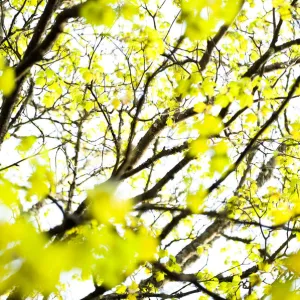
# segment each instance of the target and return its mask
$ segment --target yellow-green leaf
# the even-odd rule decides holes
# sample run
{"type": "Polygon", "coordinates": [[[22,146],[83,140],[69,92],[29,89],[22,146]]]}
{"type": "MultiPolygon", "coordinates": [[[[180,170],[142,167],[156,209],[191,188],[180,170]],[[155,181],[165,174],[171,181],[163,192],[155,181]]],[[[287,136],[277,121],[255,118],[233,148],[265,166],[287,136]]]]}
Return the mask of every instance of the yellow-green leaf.
{"type": "Polygon", "coordinates": [[[4,96],[7,96],[11,94],[15,87],[15,72],[13,68],[8,67],[3,70],[2,69],[2,74],[0,77],[0,90],[2,90],[4,96]]]}
{"type": "Polygon", "coordinates": [[[98,186],[88,192],[88,198],[90,205],[90,212],[96,220],[102,223],[106,224],[112,221],[116,223],[124,223],[126,214],[131,210],[132,204],[130,200],[121,200],[115,195],[116,189],[115,185],[110,183],[106,183],[98,186]]]}

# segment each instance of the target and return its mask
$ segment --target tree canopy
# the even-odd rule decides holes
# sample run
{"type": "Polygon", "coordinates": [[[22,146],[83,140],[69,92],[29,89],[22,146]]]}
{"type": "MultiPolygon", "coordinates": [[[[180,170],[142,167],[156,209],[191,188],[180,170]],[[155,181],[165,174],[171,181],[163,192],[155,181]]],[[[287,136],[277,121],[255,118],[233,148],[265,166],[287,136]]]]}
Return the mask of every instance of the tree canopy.
{"type": "Polygon", "coordinates": [[[300,267],[300,198],[299,194],[300,150],[300,29],[300,4],[296,0],[0,0],[0,88],[1,93],[0,132],[0,295],[10,299],[166,299],[298,299],[300,267]]]}

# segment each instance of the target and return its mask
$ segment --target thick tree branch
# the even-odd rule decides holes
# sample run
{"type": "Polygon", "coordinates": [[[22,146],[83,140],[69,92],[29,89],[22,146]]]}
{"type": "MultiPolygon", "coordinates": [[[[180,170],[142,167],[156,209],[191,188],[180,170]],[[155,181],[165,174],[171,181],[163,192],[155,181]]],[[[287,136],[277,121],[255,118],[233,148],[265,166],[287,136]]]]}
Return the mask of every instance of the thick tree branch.
{"type": "Polygon", "coordinates": [[[239,157],[231,167],[213,184],[208,188],[208,192],[210,193],[220,186],[220,184],[236,169],[246,156],[248,153],[252,148],[256,142],[257,140],[265,131],[278,117],[290,100],[299,86],[300,84],[300,76],[299,76],[291,88],[289,93],[288,94],[288,95],[279,107],[271,116],[251,140],[246,147],[239,157]]]}
{"type": "Polygon", "coordinates": [[[173,179],[175,175],[187,165],[190,161],[194,159],[193,157],[189,156],[185,156],[180,162],[173,167],[170,171],[166,173],[164,177],[157,182],[152,188],[144,193],[134,197],[134,202],[137,203],[147,200],[151,199],[157,196],[158,193],[166,183],[173,179]]]}
{"type": "Polygon", "coordinates": [[[43,35],[50,20],[58,5],[59,1],[60,0],[48,0],[43,12],[34,30],[33,35],[30,41],[24,54],[24,57],[27,57],[38,45],[41,39],[42,35],[43,35]]]}
{"type": "Polygon", "coordinates": [[[25,59],[21,61],[16,68],[16,74],[17,78],[23,76],[29,69],[29,68],[42,59],[45,54],[51,47],[55,41],[58,37],[63,31],[64,24],[70,19],[79,17],[79,11],[82,4],[76,5],[72,7],[64,9],[63,11],[59,13],[50,31],[42,42],[32,51],[28,55],[23,58],[25,59]]]}
{"type": "Polygon", "coordinates": [[[148,159],[146,161],[135,168],[129,171],[128,171],[121,176],[121,180],[125,179],[132,176],[133,175],[148,167],[156,161],[163,157],[164,157],[178,153],[188,149],[188,143],[186,142],[185,141],[182,145],[173,147],[173,148],[168,149],[164,149],[155,155],[154,155],[148,159]]]}
{"type": "Polygon", "coordinates": [[[300,58],[294,58],[289,61],[285,62],[279,62],[268,65],[264,67],[264,73],[267,73],[281,69],[286,69],[291,66],[296,65],[300,63],[300,58]]]}
{"type": "MultiPolygon", "coordinates": [[[[39,61],[43,59],[43,57],[53,44],[59,35],[63,30],[63,26],[66,21],[71,18],[79,17],[79,9],[81,5],[77,5],[70,8],[66,9],[59,13],[52,28],[41,44],[32,51],[28,52],[28,55],[24,56],[24,59],[19,63],[15,69],[17,81],[16,82],[16,87],[10,96],[4,98],[3,101],[0,114],[0,145],[2,144],[5,135],[8,129],[10,118],[13,110],[16,104],[18,96],[20,92],[27,73],[32,66],[39,61]]],[[[33,37],[34,39],[31,45],[32,48],[42,33],[35,33],[33,37]]],[[[48,17],[45,16],[45,19],[42,23],[40,28],[44,30],[44,26],[46,26],[47,20],[48,17]]],[[[46,7],[50,7],[52,12],[52,4],[48,4],[52,1],[49,1],[46,7]]]]}

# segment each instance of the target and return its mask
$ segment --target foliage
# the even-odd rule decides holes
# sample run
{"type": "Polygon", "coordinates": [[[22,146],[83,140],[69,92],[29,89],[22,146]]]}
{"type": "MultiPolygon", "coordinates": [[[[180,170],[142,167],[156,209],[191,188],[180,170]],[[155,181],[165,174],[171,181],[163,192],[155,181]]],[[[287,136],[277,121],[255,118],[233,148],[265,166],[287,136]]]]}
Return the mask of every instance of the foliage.
{"type": "Polygon", "coordinates": [[[202,299],[298,299],[300,270],[299,233],[300,200],[298,188],[300,166],[299,71],[300,55],[299,18],[300,8],[297,0],[138,0],[127,1],[106,0],[2,0],[0,4],[0,87],[1,95],[0,128],[1,163],[0,172],[0,294],[8,299],[22,299],[42,296],[69,299],[176,299],[187,297],[202,299]],[[84,288],[76,288],[79,283],[85,283],[84,288]]]}

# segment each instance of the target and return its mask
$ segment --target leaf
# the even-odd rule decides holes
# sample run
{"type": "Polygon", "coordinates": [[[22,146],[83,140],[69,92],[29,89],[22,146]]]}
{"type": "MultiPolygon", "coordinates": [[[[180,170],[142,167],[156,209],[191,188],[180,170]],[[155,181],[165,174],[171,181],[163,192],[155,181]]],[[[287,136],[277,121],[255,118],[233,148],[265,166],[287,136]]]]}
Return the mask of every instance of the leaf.
{"type": "Polygon", "coordinates": [[[234,276],[233,277],[232,282],[236,284],[239,284],[241,280],[241,277],[236,275],[234,276]]]}
{"type": "Polygon", "coordinates": [[[3,56],[1,54],[0,57],[0,70],[4,69],[5,67],[5,60],[3,56]]]}
{"type": "Polygon", "coordinates": [[[149,59],[155,59],[161,54],[164,52],[164,43],[159,34],[158,31],[154,30],[151,28],[147,26],[145,29],[146,41],[145,49],[145,53],[149,59]]]}
{"type": "Polygon", "coordinates": [[[211,172],[215,172],[222,173],[230,164],[230,160],[228,156],[226,155],[214,155],[211,160],[210,165],[210,170],[211,172]]]}
{"type": "Polygon", "coordinates": [[[272,0],[272,3],[274,8],[278,8],[280,15],[282,19],[287,21],[292,19],[291,8],[291,3],[287,2],[288,1],[278,0],[272,0]]]}
{"type": "Polygon", "coordinates": [[[49,194],[54,186],[54,180],[53,173],[49,168],[47,165],[42,165],[35,161],[33,165],[34,169],[28,180],[30,187],[27,192],[27,196],[26,197],[27,201],[31,201],[33,196],[34,197],[39,201],[43,199],[48,194],[49,194]]]}
{"type": "Polygon", "coordinates": [[[15,88],[15,73],[14,69],[9,67],[5,67],[2,71],[2,75],[0,77],[0,88],[2,91],[4,96],[9,96],[15,88]]]}
{"type": "Polygon", "coordinates": [[[52,69],[48,68],[47,68],[45,72],[46,74],[47,79],[51,79],[55,77],[55,73],[52,69]]]}
{"type": "Polygon", "coordinates": [[[199,256],[204,252],[205,248],[203,246],[199,246],[198,248],[197,246],[197,253],[199,256]]]}
{"type": "Polygon", "coordinates": [[[119,105],[120,107],[121,101],[119,99],[115,98],[112,100],[112,104],[114,108],[114,109],[118,109],[119,105]]]}
{"type": "Polygon", "coordinates": [[[232,98],[230,94],[229,95],[219,94],[216,96],[215,103],[215,104],[221,106],[221,107],[225,107],[230,103],[232,102],[232,98]]]}
{"type": "Polygon", "coordinates": [[[273,222],[274,225],[281,224],[285,223],[290,220],[290,219],[293,215],[294,214],[288,203],[282,203],[282,202],[278,204],[276,208],[274,208],[271,210],[271,214],[273,222]]]}
{"type": "Polygon", "coordinates": [[[162,272],[158,272],[160,271],[156,272],[154,276],[156,281],[156,282],[160,282],[164,280],[165,276],[166,275],[162,272]]]}
{"type": "Polygon", "coordinates": [[[215,144],[213,148],[216,154],[219,155],[227,155],[228,151],[228,143],[224,141],[222,141],[220,142],[216,144],[215,144]]]}
{"type": "Polygon", "coordinates": [[[223,129],[223,125],[222,120],[218,117],[206,114],[203,120],[198,122],[194,124],[194,128],[199,132],[200,136],[205,137],[207,137],[219,134],[223,129]]]}
{"type": "Polygon", "coordinates": [[[168,118],[166,122],[166,123],[168,127],[172,127],[174,124],[173,119],[172,118],[168,118]]]}
{"type": "Polygon", "coordinates": [[[122,6],[121,11],[121,15],[127,20],[132,20],[134,16],[138,14],[139,13],[139,9],[137,5],[130,3],[126,3],[122,6]]]}
{"type": "Polygon", "coordinates": [[[16,204],[18,205],[19,203],[18,191],[14,185],[8,180],[4,178],[1,178],[0,181],[0,203],[6,204],[9,207],[16,204]]]}
{"type": "Polygon", "coordinates": [[[43,77],[38,77],[35,81],[36,85],[42,87],[46,84],[46,79],[43,77]]]}
{"type": "Polygon", "coordinates": [[[232,81],[232,82],[229,83],[228,86],[230,90],[228,91],[230,91],[230,95],[233,97],[237,97],[239,95],[240,91],[241,88],[239,83],[237,82],[232,81]]]}
{"type": "Polygon", "coordinates": [[[53,92],[54,92],[55,97],[59,97],[62,93],[63,91],[61,85],[57,82],[53,82],[52,84],[48,86],[49,90],[53,92]]]}
{"type": "Polygon", "coordinates": [[[80,15],[85,18],[87,22],[92,24],[95,25],[104,25],[109,27],[112,26],[116,18],[116,15],[114,11],[111,6],[109,6],[109,1],[89,0],[82,5],[80,9],[80,15]]]}
{"type": "Polygon", "coordinates": [[[291,134],[294,139],[298,141],[300,141],[300,122],[298,121],[289,125],[292,127],[291,134]]]}
{"type": "Polygon", "coordinates": [[[209,148],[207,139],[200,138],[196,140],[195,140],[190,143],[189,150],[189,154],[192,156],[197,156],[206,152],[209,148]]]}
{"type": "MultiPolygon", "coordinates": [[[[48,242],[44,235],[37,233],[33,225],[21,218],[18,218],[13,224],[5,223],[0,223],[0,229],[3,235],[0,244],[2,254],[6,254],[2,258],[2,263],[8,266],[11,265],[15,257],[23,261],[22,266],[19,270],[14,269],[14,284],[17,284],[25,294],[28,294],[38,287],[41,293],[52,293],[59,282],[60,275],[63,270],[67,270],[71,267],[74,256],[75,253],[69,248],[64,248],[60,245],[56,244],[52,244],[46,247],[47,242],[48,242]],[[30,281],[26,279],[29,271],[30,272],[30,281]],[[9,249],[6,245],[10,245],[9,249]],[[47,268],[47,272],[43,271],[47,268]]],[[[8,267],[8,271],[12,271],[11,267],[8,267]]]]}
{"type": "Polygon", "coordinates": [[[92,81],[94,77],[91,71],[89,70],[88,70],[84,72],[82,76],[84,80],[88,83],[90,83],[92,81]]]}
{"type": "Polygon", "coordinates": [[[52,94],[47,92],[42,99],[42,103],[44,104],[46,108],[49,108],[53,106],[55,102],[56,98],[52,94]]]}
{"type": "Polygon", "coordinates": [[[111,183],[105,183],[95,187],[94,189],[88,192],[88,200],[90,204],[90,212],[95,219],[104,224],[109,224],[110,222],[121,223],[121,224],[125,222],[125,217],[127,213],[129,213],[132,207],[132,204],[130,200],[122,200],[116,197],[115,193],[116,191],[116,186],[111,183]]]}
{"type": "Polygon", "coordinates": [[[237,1],[233,0],[228,0],[224,6],[221,0],[211,1],[205,1],[187,0],[182,3],[182,13],[181,17],[186,23],[186,30],[185,35],[193,41],[198,40],[207,39],[211,34],[216,25],[221,21],[230,24],[235,17],[238,11],[238,5],[237,1]],[[210,12],[209,18],[205,18],[205,14],[203,14],[203,11],[210,12]]]}
{"type": "Polygon", "coordinates": [[[202,84],[201,87],[202,92],[205,96],[206,95],[210,97],[213,96],[215,92],[214,90],[215,84],[216,86],[215,82],[208,80],[210,79],[205,79],[202,84]]]}
{"type": "Polygon", "coordinates": [[[119,294],[124,294],[126,292],[127,288],[127,286],[123,284],[116,287],[116,293],[119,294]]]}
{"type": "Polygon", "coordinates": [[[201,102],[200,102],[195,105],[194,106],[194,111],[198,113],[202,113],[206,108],[207,107],[205,103],[201,102]]]}
{"type": "Polygon", "coordinates": [[[21,138],[21,142],[19,144],[16,149],[21,152],[26,152],[31,149],[34,144],[35,143],[37,139],[36,136],[26,136],[21,138]]]}
{"type": "Polygon", "coordinates": [[[257,285],[261,283],[261,279],[259,275],[257,274],[252,274],[249,276],[249,280],[252,286],[257,285]]]}
{"type": "Polygon", "coordinates": [[[272,296],[272,300],[283,300],[281,299],[290,300],[295,300],[299,299],[299,295],[292,291],[292,283],[290,282],[283,283],[277,282],[275,282],[272,286],[271,292],[272,296]]]}
{"type": "Polygon", "coordinates": [[[259,298],[255,292],[252,292],[251,294],[245,297],[245,300],[259,300],[259,298]]]}
{"type": "Polygon", "coordinates": [[[246,117],[246,122],[249,123],[256,123],[257,121],[257,115],[252,113],[250,115],[249,113],[246,117]]]}
{"type": "Polygon", "coordinates": [[[186,201],[187,203],[187,207],[194,213],[200,213],[204,208],[204,202],[207,195],[207,191],[201,186],[197,192],[196,194],[189,194],[186,201]]]}
{"type": "Polygon", "coordinates": [[[136,252],[136,256],[138,260],[142,262],[146,261],[150,261],[154,259],[154,256],[156,252],[158,244],[157,245],[157,240],[152,236],[150,234],[145,227],[141,227],[140,229],[139,227],[139,234],[136,236],[131,236],[131,240],[128,238],[131,245],[135,248],[136,252]]]}
{"type": "Polygon", "coordinates": [[[139,284],[138,286],[137,282],[133,281],[132,282],[128,288],[129,293],[133,294],[134,293],[138,292],[139,290],[139,284]]]}
{"type": "Polygon", "coordinates": [[[94,107],[94,102],[90,101],[86,101],[84,105],[85,110],[88,112],[90,112],[94,107]]]}
{"type": "Polygon", "coordinates": [[[264,89],[263,88],[262,94],[266,99],[270,99],[274,98],[276,94],[274,93],[274,89],[270,88],[272,87],[268,87],[264,89]]]}
{"type": "Polygon", "coordinates": [[[240,106],[242,108],[247,107],[251,107],[253,103],[253,96],[248,94],[243,94],[239,96],[240,106]]]}

